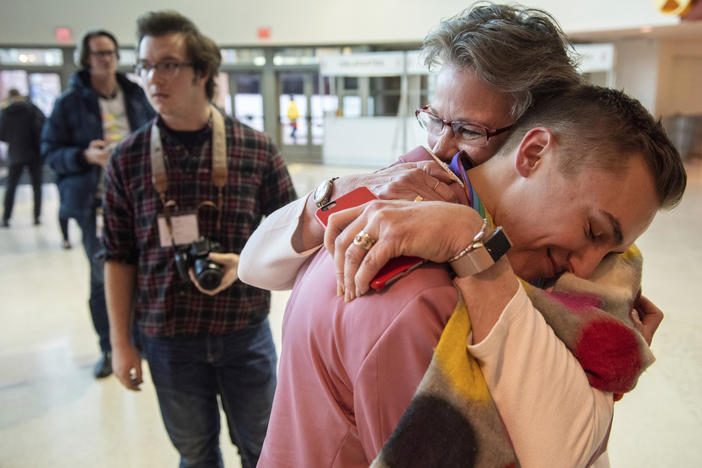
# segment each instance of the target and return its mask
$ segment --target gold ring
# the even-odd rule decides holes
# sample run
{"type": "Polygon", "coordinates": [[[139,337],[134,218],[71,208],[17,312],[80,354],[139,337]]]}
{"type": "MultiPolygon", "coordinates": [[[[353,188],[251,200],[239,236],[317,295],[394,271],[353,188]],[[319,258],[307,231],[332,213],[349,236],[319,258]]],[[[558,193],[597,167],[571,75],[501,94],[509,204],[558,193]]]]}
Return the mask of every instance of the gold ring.
{"type": "Polygon", "coordinates": [[[419,202],[423,201],[423,197],[421,195],[417,195],[414,200],[414,202],[419,202]]]}
{"type": "Polygon", "coordinates": [[[440,183],[441,182],[437,180],[437,181],[432,190],[435,191],[436,191],[436,190],[440,183]]]}
{"type": "Polygon", "coordinates": [[[354,237],[353,244],[359,246],[364,249],[368,251],[375,244],[376,240],[372,239],[370,235],[363,230],[362,230],[354,237]]]}

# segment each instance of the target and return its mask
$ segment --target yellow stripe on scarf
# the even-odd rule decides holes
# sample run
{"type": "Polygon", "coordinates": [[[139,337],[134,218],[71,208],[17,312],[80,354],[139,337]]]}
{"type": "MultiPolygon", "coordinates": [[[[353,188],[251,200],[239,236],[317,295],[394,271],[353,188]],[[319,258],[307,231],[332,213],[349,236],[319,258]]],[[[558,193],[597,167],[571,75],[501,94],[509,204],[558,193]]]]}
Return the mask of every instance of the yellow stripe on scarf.
{"type": "Polygon", "coordinates": [[[624,260],[631,260],[632,258],[641,257],[642,255],[640,251],[636,245],[632,244],[624,253],[620,254],[624,260]]]}
{"type": "Polygon", "coordinates": [[[452,315],[442,333],[434,355],[435,362],[449,381],[452,388],[456,393],[465,399],[484,402],[490,401],[490,394],[484,378],[476,360],[466,349],[468,335],[471,329],[471,324],[466,305],[459,293],[459,300],[452,315]]]}

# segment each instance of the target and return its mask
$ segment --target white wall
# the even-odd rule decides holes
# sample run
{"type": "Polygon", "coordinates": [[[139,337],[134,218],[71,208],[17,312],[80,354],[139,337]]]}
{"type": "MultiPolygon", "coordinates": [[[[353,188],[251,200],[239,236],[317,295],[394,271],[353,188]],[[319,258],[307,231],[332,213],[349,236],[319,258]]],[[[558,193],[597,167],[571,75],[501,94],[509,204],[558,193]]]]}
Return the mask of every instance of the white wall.
{"type": "Polygon", "coordinates": [[[426,134],[417,123],[413,116],[404,120],[405,127],[403,130],[403,120],[398,117],[372,117],[348,118],[325,117],[324,125],[325,131],[323,147],[323,162],[327,165],[334,165],[371,168],[380,168],[388,166],[396,160],[398,156],[418,146],[426,144],[426,134]]]}
{"type": "Polygon", "coordinates": [[[675,115],[702,115],[702,38],[698,39],[628,39],[615,42],[616,55],[615,74],[615,87],[623,90],[640,100],[645,107],[655,116],[664,117],[675,115]]]}
{"type": "Polygon", "coordinates": [[[702,38],[698,40],[667,40],[662,42],[659,66],[658,94],[657,113],[666,116],[678,114],[687,115],[702,115],[702,38]]]}
{"type": "Polygon", "coordinates": [[[631,39],[629,40],[622,40],[615,43],[616,56],[615,71],[615,88],[623,90],[640,101],[652,113],[656,112],[656,104],[658,73],[660,51],[659,41],[652,39],[631,39]]]}
{"type": "MultiPolygon", "coordinates": [[[[86,29],[100,27],[113,31],[123,44],[134,44],[135,18],[147,10],[170,8],[178,10],[192,18],[206,34],[222,45],[289,44],[327,44],[405,42],[419,42],[427,32],[443,18],[455,14],[470,5],[470,0],[358,0],[351,2],[336,0],[204,0],[200,1],[184,0],[72,0],[66,1],[44,0],[0,0],[0,44],[46,45],[55,44],[54,33],[56,27],[71,27],[75,43],[86,29]],[[271,27],[273,37],[267,42],[256,38],[257,27],[271,27]]],[[[554,14],[567,32],[595,31],[653,25],[677,24],[677,17],[662,15],[656,11],[651,0],[581,0],[573,1],[551,0],[525,0],[530,6],[542,8],[554,14]]]]}

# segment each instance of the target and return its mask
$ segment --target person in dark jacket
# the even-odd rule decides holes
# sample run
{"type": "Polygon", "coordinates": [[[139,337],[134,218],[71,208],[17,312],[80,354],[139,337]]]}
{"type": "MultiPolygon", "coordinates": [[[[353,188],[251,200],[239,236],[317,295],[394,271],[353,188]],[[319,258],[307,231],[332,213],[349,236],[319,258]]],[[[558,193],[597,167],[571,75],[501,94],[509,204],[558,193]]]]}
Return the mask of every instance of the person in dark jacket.
{"type": "Polygon", "coordinates": [[[57,100],[51,115],[44,125],[41,138],[41,151],[47,163],[55,172],[60,196],[60,218],[74,218],[82,231],[83,244],[90,263],[90,296],[89,303],[93,324],[98,335],[102,356],[94,371],[95,378],[106,377],[112,373],[111,352],[108,321],[104,295],[103,262],[95,256],[101,248],[97,235],[98,218],[102,195],[102,173],[114,146],[131,132],[149,122],[155,115],[141,87],[117,72],[119,53],[117,39],[110,33],[103,30],[88,31],[83,37],[80,46],[80,63],[83,68],[72,77],[70,89],[63,93],[57,100]]]}
{"type": "Polygon", "coordinates": [[[4,203],[3,226],[8,228],[13,208],[16,188],[25,166],[29,171],[34,194],[34,224],[38,225],[40,221],[42,195],[41,190],[42,160],[40,152],[40,134],[45,118],[40,109],[23,98],[18,89],[10,89],[8,95],[10,104],[0,115],[0,140],[8,142],[9,168],[4,203]]]}

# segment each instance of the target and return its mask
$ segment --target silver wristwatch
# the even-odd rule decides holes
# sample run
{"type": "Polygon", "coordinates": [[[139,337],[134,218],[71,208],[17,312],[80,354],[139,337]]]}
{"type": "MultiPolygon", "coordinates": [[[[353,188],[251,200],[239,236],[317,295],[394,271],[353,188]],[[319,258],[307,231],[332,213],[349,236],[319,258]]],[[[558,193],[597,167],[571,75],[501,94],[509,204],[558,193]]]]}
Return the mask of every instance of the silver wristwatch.
{"type": "Polygon", "coordinates": [[[315,205],[319,208],[329,203],[333,190],[333,182],[339,177],[334,177],[329,179],[322,182],[315,190],[313,194],[313,198],[315,205]]]}
{"type": "Polygon", "coordinates": [[[507,252],[511,247],[511,243],[501,226],[498,226],[486,239],[484,228],[477,234],[470,245],[448,261],[450,265],[458,277],[463,277],[475,275],[489,268],[507,252]]]}

